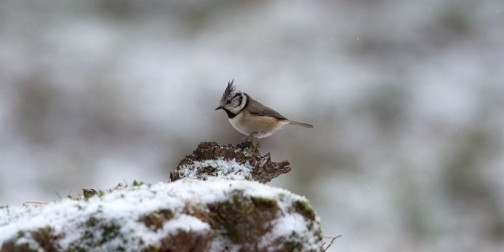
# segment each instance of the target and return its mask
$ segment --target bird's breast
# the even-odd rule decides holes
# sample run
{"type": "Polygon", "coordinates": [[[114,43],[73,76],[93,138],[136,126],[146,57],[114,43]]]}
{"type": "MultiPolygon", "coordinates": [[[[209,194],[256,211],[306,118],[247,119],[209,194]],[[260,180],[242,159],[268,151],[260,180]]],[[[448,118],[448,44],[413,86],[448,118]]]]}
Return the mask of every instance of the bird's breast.
{"type": "Polygon", "coordinates": [[[259,116],[248,113],[245,111],[240,113],[234,117],[229,119],[231,125],[237,130],[241,133],[245,135],[249,135],[253,133],[255,137],[261,138],[269,136],[272,134],[282,126],[288,122],[280,121],[275,118],[267,116],[259,116]]]}

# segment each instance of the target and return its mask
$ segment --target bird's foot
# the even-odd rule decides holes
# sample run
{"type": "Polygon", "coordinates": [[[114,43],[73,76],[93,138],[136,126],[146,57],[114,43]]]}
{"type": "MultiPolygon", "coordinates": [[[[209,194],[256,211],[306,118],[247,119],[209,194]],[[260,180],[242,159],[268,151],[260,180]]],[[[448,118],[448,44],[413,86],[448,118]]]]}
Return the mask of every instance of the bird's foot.
{"type": "Polygon", "coordinates": [[[255,143],[253,142],[258,142],[258,138],[257,138],[253,135],[256,133],[252,133],[250,134],[246,137],[244,138],[244,142],[255,143]]]}
{"type": "Polygon", "coordinates": [[[248,148],[253,151],[258,151],[259,147],[259,139],[254,136],[254,133],[251,133],[251,134],[244,138],[242,143],[237,146],[244,148],[248,148]]]}

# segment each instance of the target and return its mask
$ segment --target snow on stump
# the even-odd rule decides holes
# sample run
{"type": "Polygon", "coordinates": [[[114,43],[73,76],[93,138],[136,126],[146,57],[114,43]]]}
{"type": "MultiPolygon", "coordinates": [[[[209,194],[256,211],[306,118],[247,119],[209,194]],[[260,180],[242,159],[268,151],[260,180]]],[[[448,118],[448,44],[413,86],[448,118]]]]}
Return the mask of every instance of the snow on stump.
{"type": "Polygon", "coordinates": [[[213,178],[226,179],[235,179],[257,181],[265,184],[274,178],[284,173],[288,173],[291,169],[290,165],[288,161],[284,161],[276,163],[271,161],[270,154],[262,155],[259,152],[259,146],[257,142],[253,141],[240,143],[235,147],[231,145],[221,146],[214,142],[203,142],[199,144],[196,150],[194,150],[192,155],[188,155],[181,161],[176,170],[171,172],[170,177],[172,181],[184,178],[192,178],[204,180],[213,178]]]}
{"type": "Polygon", "coordinates": [[[174,182],[149,185],[136,182],[128,186],[121,185],[105,192],[89,190],[83,195],[43,205],[35,205],[20,207],[0,207],[0,252],[15,251],[323,251],[322,236],[319,219],[305,197],[293,194],[286,190],[269,186],[252,180],[255,178],[262,182],[271,180],[274,176],[254,173],[271,172],[278,176],[278,172],[290,168],[271,162],[270,158],[258,155],[258,149],[227,146],[221,147],[214,143],[202,143],[192,156],[186,157],[171,176],[174,182]],[[197,171],[201,169],[211,170],[208,166],[218,169],[208,173],[197,171]],[[202,159],[205,155],[216,160],[212,164],[210,159],[202,159]]]}

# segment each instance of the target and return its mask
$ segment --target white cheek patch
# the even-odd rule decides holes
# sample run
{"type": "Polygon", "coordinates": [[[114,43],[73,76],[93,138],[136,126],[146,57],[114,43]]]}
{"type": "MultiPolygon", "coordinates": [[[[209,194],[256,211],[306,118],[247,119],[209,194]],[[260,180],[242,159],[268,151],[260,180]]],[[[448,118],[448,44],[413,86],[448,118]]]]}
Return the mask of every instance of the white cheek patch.
{"type": "Polygon", "coordinates": [[[241,111],[245,106],[247,103],[247,96],[242,94],[240,98],[241,98],[240,101],[240,105],[239,103],[238,107],[241,111]]]}

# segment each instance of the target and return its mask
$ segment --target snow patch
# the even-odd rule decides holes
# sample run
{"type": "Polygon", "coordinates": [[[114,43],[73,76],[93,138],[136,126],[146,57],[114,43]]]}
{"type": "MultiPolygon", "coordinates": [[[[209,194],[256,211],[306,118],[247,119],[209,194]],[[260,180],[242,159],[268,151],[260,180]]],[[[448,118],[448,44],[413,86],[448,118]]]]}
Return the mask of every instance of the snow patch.
{"type": "Polygon", "coordinates": [[[187,178],[195,178],[207,180],[217,179],[244,180],[251,178],[251,172],[253,167],[247,163],[243,164],[238,163],[235,159],[230,160],[218,159],[217,160],[211,159],[213,160],[195,161],[189,165],[182,165],[179,169],[182,177],[187,178]],[[211,176],[204,176],[205,175],[197,172],[210,167],[215,168],[214,174],[211,176]],[[204,177],[202,179],[202,174],[204,177]]]}
{"type": "Polygon", "coordinates": [[[176,233],[177,231],[182,230],[188,232],[188,231],[193,232],[205,231],[210,229],[210,226],[206,223],[203,222],[197,218],[187,215],[183,214],[183,215],[178,216],[164,224],[163,229],[166,232],[170,234],[176,233]]]}

